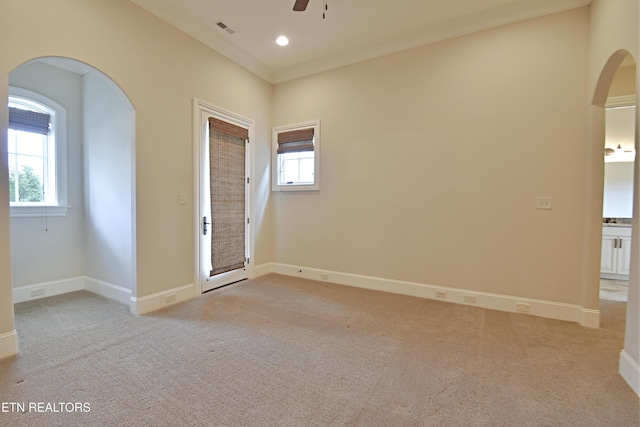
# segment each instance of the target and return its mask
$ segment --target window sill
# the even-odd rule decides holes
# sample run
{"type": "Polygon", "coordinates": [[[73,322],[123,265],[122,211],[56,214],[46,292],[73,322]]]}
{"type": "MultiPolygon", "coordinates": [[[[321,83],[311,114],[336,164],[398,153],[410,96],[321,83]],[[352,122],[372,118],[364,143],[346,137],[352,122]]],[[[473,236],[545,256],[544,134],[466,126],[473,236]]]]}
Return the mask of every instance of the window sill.
{"type": "Polygon", "coordinates": [[[274,185],[271,191],[277,192],[300,191],[319,191],[319,184],[282,184],[280,185],[274,185]]]}
{"type": "Polygon", "coordinates": [[[61,205],[63,206],[10,206],[10,216],[13,218],[42,217],[61,217],[66,216],[68,211],[71,206],[61,205]]]}

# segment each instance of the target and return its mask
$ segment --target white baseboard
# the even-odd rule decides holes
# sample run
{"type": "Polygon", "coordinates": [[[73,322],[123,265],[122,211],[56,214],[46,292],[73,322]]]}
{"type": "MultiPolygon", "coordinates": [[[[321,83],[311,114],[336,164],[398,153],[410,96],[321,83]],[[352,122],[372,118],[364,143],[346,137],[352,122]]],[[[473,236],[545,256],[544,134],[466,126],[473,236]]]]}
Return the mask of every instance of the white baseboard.
{"type": "Polygon", "coordinates": [[[0,334],[0,359],[12,356],[18,353],[18,347],[17,334],[15,330],[4,334],[0,334]]]}
{"type": "Polygon", "coordinates": [[[87,277],[76,277],[72,278],[17,287],[13,289],[13,302],[18,303],[62,294],[82,290],[86,290],[124,304],[129,304],[131,294],[131,290],[93,278],[87,277]]]}
{"type": "Polygon", "coordinates": [[[591,328],[600,328],[600,310],[588,309],[581,306],[577,306],[580,310],[580,319],[578,322],[583,326],[591,328]]]}
{"type": "Polygon", "coordinates": [[[526,298],[519,298],[510,296],[411,282],[380,278],[277,263],[265,264],[255,269],[265,274],[271,272],[291,276],[321,281],[326,281],[338,284],[418,297],[508,312],[526,314],[559,320],[576,322],[586,327],[599,328],[599,310],[587,309],[578,305],[526,298]]]}
{"type": "Polygon", "coordinates": [[[130,310],[133,315],[141,315],[178,303],[194,298],[195,293],[194,284],[189,284],[183,286],[160,292],[140,298],[134,297],[130,297],[130,310]]]}
{"type": "Polygon", "coordinates": [[[250,273],[250,277],[248,278],[253,278],[261,276],[268,274],[272,272],[272,263],[266,263],[268,264],[263,264],[255,267],[249,271],[250,273]]]}
{"type": "Polygon", "coordinates": [[[619,372],[624,379],[630,386],[640,398],[640,365],[624,350],[622,350],[620,355],[619,372]]]}
{"type": "Polygon", "coordinates": [[[193,298],[195,294],[195,286],[191,284],[179,287],[140,298],[132,297],[132,290],[90,277],[77,277],[69,279],[36,284],[17,287],[13,289],[13,302],[18,303],[81,290],[86,290],[129,306],[131,313],[137,315],[144,314],[180,302],[193,298]]]}
{"type": "Polygon", "coordinates": [[[84,277],[84,289],[94,293],[113,300],[126,305],[129,305],[132,293],[131,290],[123,287],[88,277],[84,277]]]}
{"type": "Polygon", "coordinates": [[[18,303],[57,295],[81,290],[85,289],[85,282],[84,277],[75,277],[73,278],[22,286],[13,288],[13,302],[18,303]]]}

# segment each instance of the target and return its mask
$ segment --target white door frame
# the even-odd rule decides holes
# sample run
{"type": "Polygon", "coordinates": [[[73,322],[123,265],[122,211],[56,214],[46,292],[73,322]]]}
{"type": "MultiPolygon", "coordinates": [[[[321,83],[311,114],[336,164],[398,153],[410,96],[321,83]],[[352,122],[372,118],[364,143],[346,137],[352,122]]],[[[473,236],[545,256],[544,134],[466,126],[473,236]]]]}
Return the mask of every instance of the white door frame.
{"type": "MultiPolygon", "coordinates": [[[[203,250],[203,205],[204,201],[203,193],[204,189],[201,180],[206,159],[203,151],[203,141],[206,136],[208,123],[206,118],[212,116],[219,119],[248,129],[249,141],[253,141],[254,131],[254,121],[198,99],[194,98],[193,103],[193,121],[194,181],[194,206],[195,260],[195,272],[194,279],[196,296],[200,295],[211,286],[211,281],[207,281],[204,273],[203,250]]],[[[215,279],[216,285],[220,286],[250,277],[251,259],[250,232],[252,228],[249,220],[250,216],[250,191],[251,185],[247,185],[245,211],[248,220],[245,237],[246,241],[245,246],[247,261],[244,271],[234,271],[217,275],[215,279]]],[[[246,159],[245,164],[247,177],[251,180],[251,142],[246,149],[246,159]]]]}

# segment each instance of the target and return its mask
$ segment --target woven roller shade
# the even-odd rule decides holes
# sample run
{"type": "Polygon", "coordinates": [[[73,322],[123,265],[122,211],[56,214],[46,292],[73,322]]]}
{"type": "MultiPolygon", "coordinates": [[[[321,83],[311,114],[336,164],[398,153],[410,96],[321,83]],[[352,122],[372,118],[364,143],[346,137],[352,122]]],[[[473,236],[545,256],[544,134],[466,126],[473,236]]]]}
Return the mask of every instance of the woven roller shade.
{"type": "Polygon", "coordinates": [[[14,130],[35,133],[46,135],[49,133],[49,129],[50,115],[42,113],[11,107],[9,107],[9,128],[14,130]]]}
{"type": "Polygon", "coordinates": [[[210,130],[210,172],[211,220],[211,276],[238,269],[243,268],[245,261],[245,226],[246,222],[245,199],[246,180],[245,159],[246,141],[248,137],[248,130],[217,119],[209,118],[210,130]]]}
{"type": "Polygon", "coordinates": [[[244,128],[222,120],[210,117],[209,119],[210,129],[214,129],[219,132],[245,140],[248,139],[248,129],[244,128]]]}
{"type": "Polygon", "coordinates": [[[313,142],[314,134],[314,128],[308,128],[291,131],[278,133],[278,146],[277,153],[280,154],[290,152],[297,152],[314,151],[314,146],[313,142]]]}

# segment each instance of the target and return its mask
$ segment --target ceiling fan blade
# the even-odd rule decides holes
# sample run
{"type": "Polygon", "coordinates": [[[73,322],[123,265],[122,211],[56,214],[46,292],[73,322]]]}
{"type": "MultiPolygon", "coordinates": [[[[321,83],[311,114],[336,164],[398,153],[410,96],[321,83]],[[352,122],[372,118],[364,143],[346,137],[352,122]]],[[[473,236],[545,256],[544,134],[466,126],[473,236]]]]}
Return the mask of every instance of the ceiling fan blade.
{"type": "Polygon", "coordinates": [[[309,0],[296,0],[294,5],[293,7],[293,11],[305,11],[309,2],[309,0]]]}

